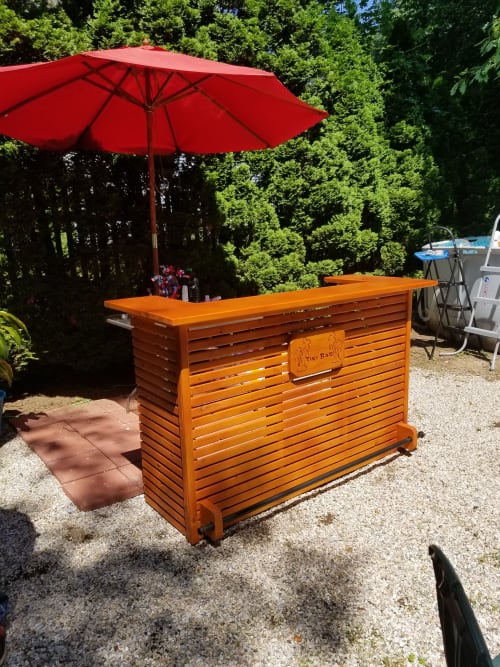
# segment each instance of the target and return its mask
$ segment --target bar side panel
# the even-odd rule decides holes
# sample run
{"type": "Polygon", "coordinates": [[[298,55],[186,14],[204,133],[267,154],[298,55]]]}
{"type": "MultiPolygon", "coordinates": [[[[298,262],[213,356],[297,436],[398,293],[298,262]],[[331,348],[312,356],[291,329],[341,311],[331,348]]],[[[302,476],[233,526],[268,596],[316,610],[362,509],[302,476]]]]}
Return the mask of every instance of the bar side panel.
{"type": "Polygon", "coordinates": [[[177,340],[171,328],[156,322],[142,319],[133,319],[132,332],[139,411],[144,489],[145,500],[168,521],[186,536],[184,504],[182,461],[182,451],[177,394],[177,384],[179,374],[177,340]]]}

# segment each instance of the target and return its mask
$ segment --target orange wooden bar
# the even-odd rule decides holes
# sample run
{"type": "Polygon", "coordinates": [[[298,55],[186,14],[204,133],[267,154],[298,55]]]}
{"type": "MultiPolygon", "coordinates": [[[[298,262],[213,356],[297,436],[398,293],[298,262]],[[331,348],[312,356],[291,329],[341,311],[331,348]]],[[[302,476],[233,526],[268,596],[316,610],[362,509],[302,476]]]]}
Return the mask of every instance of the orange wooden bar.
{"type": "Polygon", "coordinates": [[[145,500],[194,544],[204,537],[220,540],[226,527],[385,456],[400,448],[416,448],[416,429],[407,423],[412,290],[433,285],[434,281],[357,275],[328,278],[326,287],[197,304],[151,296],[106,301],[106,307],[131,315],[139,412],[145,500]]]}

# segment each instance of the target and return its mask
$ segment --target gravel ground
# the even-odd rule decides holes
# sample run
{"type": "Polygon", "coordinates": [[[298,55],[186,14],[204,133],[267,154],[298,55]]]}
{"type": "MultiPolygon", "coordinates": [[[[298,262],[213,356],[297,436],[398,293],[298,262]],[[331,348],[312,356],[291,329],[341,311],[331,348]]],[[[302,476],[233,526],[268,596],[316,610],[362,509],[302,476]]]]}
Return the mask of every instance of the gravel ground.
{"type": "Polygon", "coordinates": [[[7,667],[181,666],[360,667],[445,666],[428,545],[438,543],[452,561],[472,602],[479,623],[492,655],[500,653],[499,447],[500,443],[499,377],[445,373],[431,367],[411,370],[410,423],[426,434],[412,456],[396,456],[231,528],[219,546],[202,543],[194,547],[139,497],[87,514],[75,509],[38,457],[12,432],[5,433],[0,448],[0,585],[10,596],[7,667]]]}

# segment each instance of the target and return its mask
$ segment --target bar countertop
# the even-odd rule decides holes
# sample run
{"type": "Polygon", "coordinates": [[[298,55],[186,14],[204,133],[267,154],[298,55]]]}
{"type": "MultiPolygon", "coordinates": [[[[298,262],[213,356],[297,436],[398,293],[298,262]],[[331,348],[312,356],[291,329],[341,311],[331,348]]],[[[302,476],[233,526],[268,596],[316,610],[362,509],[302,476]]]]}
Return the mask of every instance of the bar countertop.
{"type": "Polygon", "coordinates": [[[325,279],[326,286],[309,289],[219,300],[210,302],[193,303],[156,296],[146,296],[107,300],[104,304],[107,308],[125,313],[131,316],[154,320],[171,326],[202,325],[247,317],[256,317],[300,309],[302,305],[308,309],[336,303],[355,302],[361,300],[428,287],[436,284],[434,280],[377,276],[351,275],[332,276],[325,279]]]}

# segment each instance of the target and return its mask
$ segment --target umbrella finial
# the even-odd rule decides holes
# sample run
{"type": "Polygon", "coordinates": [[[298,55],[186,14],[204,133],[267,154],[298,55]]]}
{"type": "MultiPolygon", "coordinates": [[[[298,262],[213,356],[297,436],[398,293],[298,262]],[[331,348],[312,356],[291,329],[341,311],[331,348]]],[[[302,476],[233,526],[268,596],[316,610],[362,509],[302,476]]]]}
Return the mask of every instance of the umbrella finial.
{"type": "Polygon", "coordinates": [[[145,38],[144,36],[142,45],[145,46],[149,46],[150,44],[149,40],[146,36],[145,38]]]}

